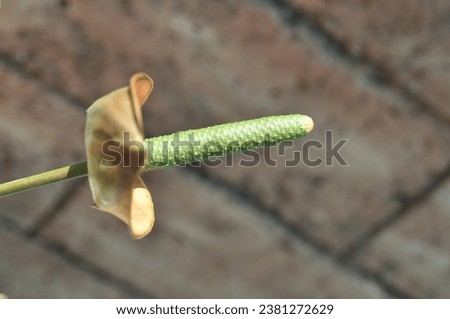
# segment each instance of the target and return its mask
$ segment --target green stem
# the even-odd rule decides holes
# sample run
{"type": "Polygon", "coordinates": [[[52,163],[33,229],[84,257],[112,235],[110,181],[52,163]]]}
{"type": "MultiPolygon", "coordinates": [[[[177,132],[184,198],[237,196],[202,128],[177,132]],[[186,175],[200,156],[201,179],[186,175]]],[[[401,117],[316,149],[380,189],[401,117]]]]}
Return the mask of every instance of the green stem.
{"type": "Polygon", "coordinates": [[[82,162],[49,171],[42,173],[26,177],[0,184],[0,197],[16,193],[61,181],[84,176],[87,175],[87,162],[82,162]]]}
{"type": "MultiPolygon", "coordinates": [[[[313,122],[308,116],[295,114],[289,115],[270,116],[258,119],[224,124],[200,129],[185,131],[163,136],[146,139],[146,150],[148,154],[148,159],[145,167],[146,171],[186,164],[191,162],[205,160],[212,156],[221,156],[233,152],[237,152],[273,144],[303,136],[309,133],[313,127],[313,122]]],[[[8,182],[0,185],[0,197],[57,182],[87,175],[87,163],[83,162],[8,182]]]]}

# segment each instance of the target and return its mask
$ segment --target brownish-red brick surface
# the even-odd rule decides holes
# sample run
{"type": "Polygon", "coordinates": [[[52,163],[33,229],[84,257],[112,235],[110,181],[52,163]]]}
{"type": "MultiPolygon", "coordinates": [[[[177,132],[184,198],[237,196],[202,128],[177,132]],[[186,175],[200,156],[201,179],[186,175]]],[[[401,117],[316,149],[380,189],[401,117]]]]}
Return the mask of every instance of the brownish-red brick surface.
{"type": "MultiPolygon", "coordinates": [[[[0,254],[0,291],[12,297],[288,297],[353,297],[450,297],[449,227],[450,125],[449,98],[448,19],[450,8],[445,2],[404,1],[403,10],[388,1],[284,1],[55,1],[3,1],[0,13],[0,178],[2,182],[83,160],[84,111],[98,97],[125,85],[133,72],[144,71],[155,80],[155,89],[144,109],[146,136],[152,136],[231,121],[277,114],[301,113],[310,115],[316,123],[312,134],[295,142],[283,155],[271,151],[278,165],[272,168],[263,162],[252,168],[239,166],[240,154],[229,158],[233,167],[178,168],[144,175],[153,196],[157,217],[154,231],[140,242],[129,239],[126,227],[112,216],[94,211],[86,180],[66,182],[0,199],[0,254]],[[341,152],[349,166],[331,165],[285,167],[284,162],[308,140],[325,141],[325,130],[332,130],[335,144],[340,138],[348,140],[341,152]],[[33,263],[25,263],[26,256],[33,256],[33,263]]],[[[324,150],[310,153],[311,158],[326,156],[324,150]]]]}

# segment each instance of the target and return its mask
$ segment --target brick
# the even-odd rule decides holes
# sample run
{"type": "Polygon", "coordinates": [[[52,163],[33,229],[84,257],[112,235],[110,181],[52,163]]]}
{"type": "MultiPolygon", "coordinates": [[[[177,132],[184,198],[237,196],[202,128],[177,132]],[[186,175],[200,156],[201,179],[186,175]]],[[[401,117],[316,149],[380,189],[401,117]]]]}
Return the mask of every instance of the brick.
{"type": "MultiPolygon", "coordinates": [[[[5,182],[45,171],[79,161],[84,158],[83,151],[84,147],[83,140],[84,117],[81,111],[76,109],[63,99],[47,92],[31,80],[23,78],[4,66],[0,65],[0,102],[2,110],[0,122],[0,155],[1,171],[0,182],[5,182]]],[[[0,212],[16,220],[26,227],[30,227],[57,202],[59,197],[71,187],[71,182],[58,185],[54,185],[9,196],[0,199],[0,212]]]]}
{"type": "Polygon", "coordinates": [[[355,263],[374,273],[384,280],[417,298],[450,298],[450,236],[448,230],[450,226],[450,181],[448,181],[435,192],[430,198],[410,211],[407,216],[393,226],[382,233],[356,258],[355,263]]]}
{"type": "Polygon", "coordinates": [[[39,245],[10,232],[0,229],[0,249],[2,252],[2,257],[0,260],[0,291],[5,294],[10,298],[124,298],[126,295],[114,288],[105,284],[75,268],[63,260],[44,249],[39,245]]]}
{"type": "Polygon", "coordinates": [[[64,207],[59,215],[44,231],[43,237],[60,242],[75,254],[122,280],[130,283],[156,297],[165,298],[180,298],[279,297],[290,298],[313,297],[381,297],[386,296],[378,286],[340,267],[327,257],[313,251],[301,241],[286,233],[284,229],[256,210],[244,204],[237,198],[202,182],[199,178],[178,169],[149,173],[146,178],[155,203],[157,218],[154,230],[144,239],[137,241],[130,240],[126,226],[111,215],[95,211],[87,206],[91,201],[89,190],[84,188],[64,207]]]}
{"type": "MultiPolygon", "coordinates": [[[[316,139],[323,142],[325,129],[333,129],[336,138],[349,139],[342,155],[349,161],[350,167],[322,166],[314,169],[301,166],[293,168],[259,166],[251,169],[222,167],[206,170],[209,177],[224,181],[285,218],[307,236],[338,255],[402,202],[397,199],[413,194],[426,184],[430,175],[439,172],[448,164],[450,129],[405,102],[374,88],[363,79],[357,69],[351,69],[332,59],[306,35],[286,29],[267,8],[247,2],[197,1],[133,2],[128,9],[106,1],[74,2],[64,9],[58,7],[56,0],[14,7],[15,15],[2,22],[9,25],[8,31],[0,31],[0,48],[27,72],[87,106],[97,97],[125,84],[130,73],[141,69],[151,74],[156,84],[155,91],[144,110],[147,135],[154,135],[230,121],[275,114],[306,113],[315,118],[316,130],[306,139],[316,139]],[[16,53],[21,33],[27,41],[28,59],[17,59],[16,53]],[[33,19],[24,26],[23,18],[35,10],[46,10],[48,18],[44,20],[33,19]],[[53,34],[44,30],[59,30],[53,34]]],[[[302,145],[298,140],[297,149],[302,145]]]]}
{"type": "Polygon", "coordinates": [[[291,4],[309,17],[322,28],[345,46],[354,57],[365,57],[380,65],[391,81],[396,85],[402,86],[414,94],[423,97],[438,114],[450,121],[450,110],[447,105],[450,95],[448,88],[450,81],[450,60],[447,53],[450,46],[448,22],[448,16],[450,9],[450,2],[443,0],[436,1],[404,0],[394,2],[389,0],[377,1],[360,1],[350,0],[335,2],[323,0],[287,0],[291,4]]]}

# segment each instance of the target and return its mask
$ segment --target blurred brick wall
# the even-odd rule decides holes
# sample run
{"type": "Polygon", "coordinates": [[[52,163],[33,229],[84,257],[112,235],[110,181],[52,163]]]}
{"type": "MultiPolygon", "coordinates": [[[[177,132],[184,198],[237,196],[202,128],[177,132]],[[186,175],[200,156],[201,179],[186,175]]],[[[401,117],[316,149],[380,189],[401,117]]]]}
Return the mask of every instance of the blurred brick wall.
{"type": "Polygon", "coordinates": [[[155,80],[155,90],[144,108],[146,136],[154,136],[184,129],[276,114],[302,113],[312,116],[316,124],[312,135],[295,142],[297,150],[307,140],[325,141],[325,130],[332,130],[336,139],[349,139],[342,153],[350,166],[289,167],[260,165],[250,168],[238,166],[240,156],[233,157],[233,167],[201,168],[179,168],[148,173],[144,177],[153,195],[157,217],[154,231],[142,241],[131,241],[125,225],[111,216],[94,211],[86,179],[66,182],[0,199],[0,291],[13,298],[30,297],[102,297],[286,297],[291,298],[450,297],[450,90],[450,2],[442,0],[362,1],[271,0],[113,1],[21,1],[3,0],[0,15],[0,182],[6,181],[85,159],[83,145],[84,111],[97,98],[126,84],[132,72],[145,71],[155,80]]]}

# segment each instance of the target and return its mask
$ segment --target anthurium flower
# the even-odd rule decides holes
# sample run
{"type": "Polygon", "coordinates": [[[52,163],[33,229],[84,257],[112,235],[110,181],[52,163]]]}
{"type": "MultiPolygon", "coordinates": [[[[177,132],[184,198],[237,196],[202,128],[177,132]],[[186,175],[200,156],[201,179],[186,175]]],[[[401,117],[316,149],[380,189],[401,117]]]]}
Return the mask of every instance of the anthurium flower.
{"type": "Polygon", "coordinates": [[[129,226],[131,236],[135,239],[142,238],[150,232],[154,223],[154,207],[150,193],[140,177],[144,169],[145,160],[143,126],[141,108],[153,90],[153,80],[143,72],[132,75],[128,86],[112,92],[94,102],[87,111],[87,116],[85,132],[85,142],[87,157],[89,183],[96,209],[113,214],[129,226]]]}

